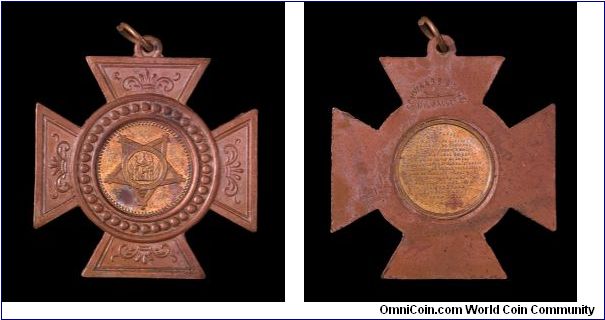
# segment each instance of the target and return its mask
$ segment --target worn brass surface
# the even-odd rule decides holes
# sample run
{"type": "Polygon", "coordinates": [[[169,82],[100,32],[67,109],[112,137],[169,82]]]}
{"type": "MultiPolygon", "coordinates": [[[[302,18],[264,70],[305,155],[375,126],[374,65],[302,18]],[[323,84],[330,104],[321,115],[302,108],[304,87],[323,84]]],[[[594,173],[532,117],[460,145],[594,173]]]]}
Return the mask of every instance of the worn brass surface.
{"type": "Polygon", "coordinates": [[[485,239],[485,234],[512,208],[550,230],[556,230],[555,146],[555,106],[551,105],[510,128],[491,110],[483,104],[484,97],[504,60],[498,56],[458,56],[454,39],[440,32],[430,20],[424,18],[419,21],[419,26],[429,39],[426,57],[381,57],[380,61],[403,103],[377,129],[369,126],[348,113],[334,108],[332,121],[331,230],[335,232],[377,209],[387,221],[402,233],[401,241],[385,268],[382,277],[388,279],[502,279],[508,277],[485,239]]]}
{"type": "Polygon", "coordinates": [[[396,154],[395,171],[397,185],[402,196],[420,209],[419,211],[436,218],[453,218],[467,213],[481,203],[488,191],[492,180],[492,157],[487,145],[479,134],[468,126],[459,121],[447,120],[437,120],[426,123],[409,133],[399,146],[396,154]]]}

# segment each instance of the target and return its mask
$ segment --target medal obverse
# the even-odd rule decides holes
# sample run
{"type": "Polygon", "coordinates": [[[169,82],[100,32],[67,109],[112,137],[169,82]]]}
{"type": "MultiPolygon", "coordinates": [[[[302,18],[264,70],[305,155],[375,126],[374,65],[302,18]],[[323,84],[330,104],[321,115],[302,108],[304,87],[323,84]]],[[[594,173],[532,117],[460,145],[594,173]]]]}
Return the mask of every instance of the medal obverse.
{"type": "Polygon", "coordinates": [[[87,61],[107,100],[80,128],[41,104],[36,106],[36,166],[34,227],[38,228],[79,205],[89,219],[105,232],[82,275],[88,277],[126,277],[203,279],[205,275],[185,239],[184,233],[199,221],[210,209],[249,230],[256,231],[257,161],[257,110],[252,110],[211,131],[199,116],[185,104],[210,61],[206,58],[163,58],[161,42],[157,38],[140,35],[127,24],[120,24],[117,29],[134,44],[134,57],[86,57],[87,61]]]}

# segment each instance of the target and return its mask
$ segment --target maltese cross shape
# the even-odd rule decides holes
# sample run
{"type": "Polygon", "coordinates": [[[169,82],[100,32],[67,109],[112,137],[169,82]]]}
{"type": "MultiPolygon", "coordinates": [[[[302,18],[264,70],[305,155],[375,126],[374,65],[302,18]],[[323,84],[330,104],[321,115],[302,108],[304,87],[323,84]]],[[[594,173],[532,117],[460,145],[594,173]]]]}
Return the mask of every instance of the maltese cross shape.
{"type": "Polygon", "coordinates": [[[135,44],[134,57],[91,56],[86,59],[107,101],[79,127],[39,103],[36,108],[36,147],[34,227],[39,228],[77,206],[105,233],[81,275],[87,277],[128,277],[202,279],[206,275],[186,241],[184,233],[201,220],[209,209],[254,233],[257,226],[257,110],[251,110],[210,131],[204,121],[185,103],[211,60],[206,58],[164,58],[161,53],[162,46],[157,38],[140,35],[126,24],[118,29],[135,44]]]}
{"type": "Polygon", "coordinates": [[[333,108],[331,192],[332,233],[377,209],[388,222],[402,232],[402,239],[381,276],[386,279],[502,279],[506,275],[483,235],[502,218],[509,208],[513,208],[532,220],[553,231],[556,227],[555,176],[555,106],[551,105],[510,128],[490,109],[481,103],[504,59],[497,56],[457,56],[454,41],[446,35],[429,41],[426,57],[381,57],[380,61],[404,103],[376,130],[343,111],[333,108]],[[448,51],[439,50],[444,43],[448,51]]]}

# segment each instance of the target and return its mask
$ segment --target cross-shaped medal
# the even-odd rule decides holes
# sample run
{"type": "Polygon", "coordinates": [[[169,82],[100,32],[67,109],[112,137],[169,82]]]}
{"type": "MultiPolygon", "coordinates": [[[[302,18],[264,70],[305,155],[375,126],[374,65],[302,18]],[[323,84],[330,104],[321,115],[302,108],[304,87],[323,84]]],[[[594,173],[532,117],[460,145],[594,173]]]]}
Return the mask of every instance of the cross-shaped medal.
{"type": "Polygon", "coordinates": [[[507,278],[483,235],[501,219],[509,208],[513,208],[545,227],[554,231],[556,226],[555,171],[555,106],[551,105],[511,128],[482,102],[504,58],[496,56],[476,57],[457,56],[454,41],[449,37],[441,34],[428,19],[422,18],[418,24],[429,39],[427,57],[384,57],[380,60],[403,103],[376,131],[347,113],[334,108],[332,130],[332,232],[337,231],[377,208],[387,221],[403,233],[403,238],[383,273],[383,279],[440,279],[507,278]]]}
{"type": "Polygon", "coordinates": [[[161,41],[151,36],[142,36],[125,23],[117,27],[123,35],[134,43],[134,57],[87,57],[87,61],[107,100],[80,128],[39,103],[36,108],[36,169],[34,216],[34,228],[40,227],[79,205],[88,218],[105,232],[82,275],[88,277],[200,278],[206,277],[186,241],[184,233],[201,219],[210,209],[250,231],[256,231],[257,221],[256,207],[257,185],[257,110],[252,110],[211,131],[205,123],[185,104],[210,61],[206,58],[163,58],[161,41]]]}

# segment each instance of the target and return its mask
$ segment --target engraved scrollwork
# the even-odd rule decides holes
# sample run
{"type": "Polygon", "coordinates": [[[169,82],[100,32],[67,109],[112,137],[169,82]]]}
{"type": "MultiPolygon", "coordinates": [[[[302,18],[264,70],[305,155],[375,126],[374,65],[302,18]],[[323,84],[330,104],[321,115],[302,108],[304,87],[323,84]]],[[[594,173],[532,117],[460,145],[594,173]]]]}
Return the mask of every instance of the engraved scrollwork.
{"type": "Polygon", "coordinates": [[[242,175],[244,171],[239,160],[239,154],[236,145],[242,141],[240,139],[236,139],[233,144],[228,144],[224,147],[224,151],[226,158],[225,171],[225,175],[227,179],[227,184],[224,189],[224,193],[229,197],[233,197],[235,203],[241,203],[237,196],[239,189],[239,181],[241,181],[242,175]]]}
{"type": "Polygon", "coordinates": [[[52,199],[58,198],[58,193],[64,193],[70,190],[72,186],[68,181],[68,166],[70,151],[70,146],[68,142],[64,140],[59,141],[60,139],[58,133],[53,133],[52,136],[58,143],[55,150],[56,155],[52,156],[50,160],[49,168],[53,177],[56,176],[56,178],[53,184],[54,186],[50,195],[52,199]]]}
{"type": "Polygon", "coordinates": [[[148,68],[144,72],[135,70],[135,75],[131,75],[124,78],[121,77],[119,72],[115,72],[113,75],[113,79],[120,81],[124,90],[129,91],[150,90],[154,90],[168,92],[172,91],[176,81],[179,81],[181,77],[181,73],[177,73],[172,77],[160,76],[156,73],[151,73],[148,68]]]}
{"type": "Polygon", "coordinates": [[[145,264],[152,261],[156,258],[162,259],[167,257],[171,258],[172,262],[176,262],[177,260],[176,256],[172,254],[170,247],[164,243],[160,245],[128,245],[124,244],[120,245],[118,249],[118,253],[110,257],[112,262],[116,256],[125,259],[132,259],[133,261],[145,264]]]}

